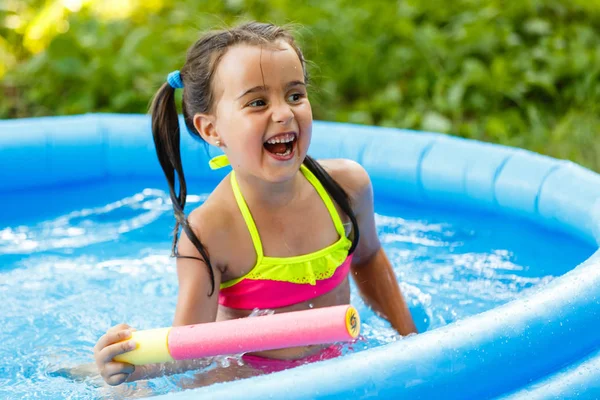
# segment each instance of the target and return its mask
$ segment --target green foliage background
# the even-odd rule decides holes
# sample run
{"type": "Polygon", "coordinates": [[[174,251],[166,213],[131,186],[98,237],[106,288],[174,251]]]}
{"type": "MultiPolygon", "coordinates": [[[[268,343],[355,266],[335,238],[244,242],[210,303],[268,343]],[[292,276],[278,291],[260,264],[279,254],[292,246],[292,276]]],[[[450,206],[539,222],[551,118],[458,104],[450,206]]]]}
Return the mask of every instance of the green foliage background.
{"type": "Polygon", "coordinates": [[[298,23],[297,36],[307,58],[311,61],[312,101],[316,119],[350,122],[445,132],[471,138],[526,148],[561,158],[568,158],[600,172],[600,0],[463,0],[447,1],[429,0],[371,1],[327,0],[290,1],[286,0],[151,0],[86,0],[74,12],[65,7],[75,1],[7,0],[0,19],[0,74],[4,73],[0,89],[0,118],[104,112],[143,113],[168,72],[183,65],[186,50],[199,36],[201,31],[251,19],[279,23],[298,23]]]}

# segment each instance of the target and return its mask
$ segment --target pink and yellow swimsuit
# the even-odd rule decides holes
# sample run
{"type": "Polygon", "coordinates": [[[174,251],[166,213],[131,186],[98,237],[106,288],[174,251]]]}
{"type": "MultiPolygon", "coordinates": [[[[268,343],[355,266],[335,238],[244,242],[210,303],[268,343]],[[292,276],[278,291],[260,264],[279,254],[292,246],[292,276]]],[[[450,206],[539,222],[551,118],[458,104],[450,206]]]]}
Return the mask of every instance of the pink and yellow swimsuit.
{"type": "MultiPolygon", "coordinates": [[[[265,256],[258,230],[236,180],[235,171],[231,171],[230,178],[235,198],[250,233],[257,257],[255,266],[244,276],[221,283],[219,297],[219,304],[236,309],[270,309],[283,307],[309,300],[329,292],[343,282],[349,273],[352,257],[349,253],[352,243],[345,233],[341,219],[330,197],[322,185],[309,169],[301,165],[301,173],[313,186],[323,201],[329,212],[339,238],[336,242],[315,252],[298,256],[281,258],[265,256]]],[[[314,356],[291,362],[273,359],[267,368],[259,367],[268,372],[283,369],[313,360],[314,356]]],[[[211,160],[211,167],[219,168],[228,164],[224,155],[211,160]]],[[[244,356],[252,365],[265,364],[267,359],[254,356],[244,356]]],[[[331,358],[339,355],[339,351],[332,351],[330,347],[326,352],[318,357],[331,358]]]]}

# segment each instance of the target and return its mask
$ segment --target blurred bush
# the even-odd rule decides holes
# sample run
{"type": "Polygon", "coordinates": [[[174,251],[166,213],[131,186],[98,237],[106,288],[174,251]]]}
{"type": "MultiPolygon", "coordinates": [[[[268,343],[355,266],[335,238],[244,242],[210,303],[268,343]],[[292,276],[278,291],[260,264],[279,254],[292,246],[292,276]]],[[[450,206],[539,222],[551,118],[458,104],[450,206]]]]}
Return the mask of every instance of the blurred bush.
{"type": "Polygon", "coordinates": [[[298,24],[297,35],[307,58],[311,60],[312,98],[315,118],[320,119],[438,131],[525,148],[561,158],[568,158],[600,171],[600,0],[487,0],[415,0],[354,2],[349,0],[306,1],[268,0],[207,1],[203,0],[4,0],[0,28],[0,118],[97,112],[145,113],[152,95],[170,71],[182,66],[186,50],[203,30],[225,26],[247,19],[298,24]]]}

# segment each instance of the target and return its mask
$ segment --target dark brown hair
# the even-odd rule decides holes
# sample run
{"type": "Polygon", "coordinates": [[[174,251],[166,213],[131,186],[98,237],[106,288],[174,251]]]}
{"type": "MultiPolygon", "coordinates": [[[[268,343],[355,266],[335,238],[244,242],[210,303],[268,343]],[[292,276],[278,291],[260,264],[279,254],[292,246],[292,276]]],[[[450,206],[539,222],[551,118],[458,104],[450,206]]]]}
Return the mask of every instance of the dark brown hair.
{"type": "MultiPolygon", "coordinates": [[[[218,63],[229,48],[235,44],[262,45],[273,45],[278,41],[285,41],[296,51],[302,65],[305,81],[308,78],[303,54],[296,44],[291,34],[284,28],[267,23],[249,22],[231,29],[209,32],[199,39],[188,51],[186,61],[180,72],[181,79],[184,85],[182,106],[185,123],[190,134],[202,140],[193,123],[193,116],[198,113],[209,113],[214,105],[212,82],[218,63]]],[[[180,151],[180,130],[174,95],[175,89],[165,82],[157,92],[151,105],[152,121],[152,131],[158,159],[167,179],[176,220],[172,250],[172,256],[183,258],[197,258],[179,255],[177,248],[179,227],[185,232],[202,257],[201,261],[207,265],[212,284],[211,296],[215,288],[214,274],[207,250],[200,241],[191,228],[184,212],[187,192],[180,151]]],[[[351,219],[353,228],[353,240],[350,253],[356,248],[359,236],[358,225],[347,194],[341,187],[313,158],[306,156],[303,163],[317,178],[335,201],[351,219]]]]}

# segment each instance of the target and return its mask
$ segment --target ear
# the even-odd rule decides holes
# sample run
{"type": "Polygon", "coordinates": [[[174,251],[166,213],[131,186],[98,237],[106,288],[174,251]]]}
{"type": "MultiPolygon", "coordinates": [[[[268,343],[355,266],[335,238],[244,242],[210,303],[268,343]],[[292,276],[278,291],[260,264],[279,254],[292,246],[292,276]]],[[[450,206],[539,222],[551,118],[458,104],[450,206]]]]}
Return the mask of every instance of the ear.
{"type": "Polygon", "coordinates": [[[193,123],[195,128],[200,135],[208,144],[218,146],[216,145],[222,140],[216,131],[215,118],[213,115],[205,114],[201,114],[199,113],[194,115],[193,119],[193,123]]]}

